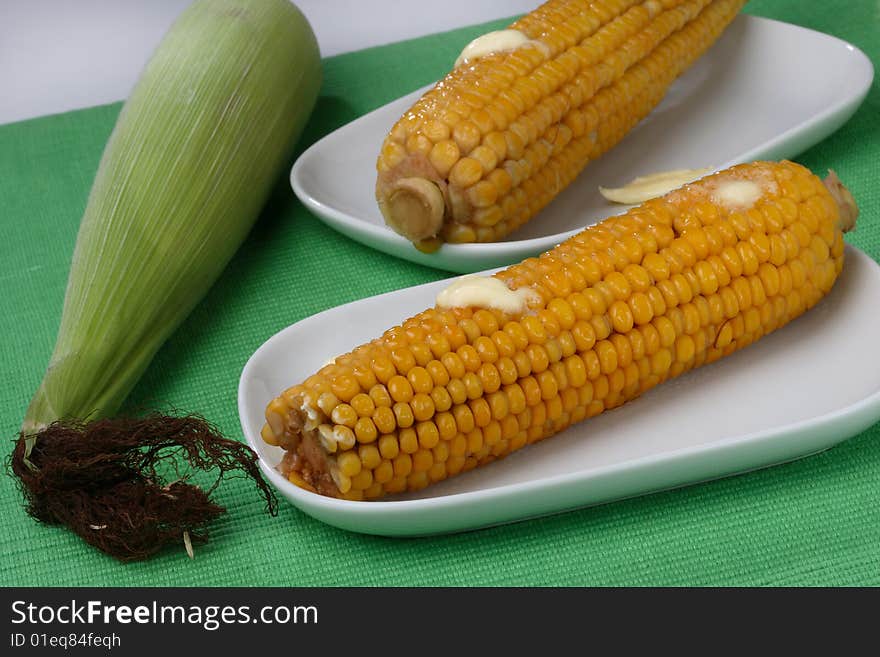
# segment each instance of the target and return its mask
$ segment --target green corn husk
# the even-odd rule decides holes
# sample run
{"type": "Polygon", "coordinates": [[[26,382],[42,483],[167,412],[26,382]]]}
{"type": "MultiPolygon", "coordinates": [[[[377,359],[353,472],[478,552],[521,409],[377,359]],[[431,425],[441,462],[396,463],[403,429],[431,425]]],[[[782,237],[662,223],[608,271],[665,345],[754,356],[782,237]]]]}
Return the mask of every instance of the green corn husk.
{"type": "Polygon", "coordinates": [[[76,242],[57,341],[48,369],[28,408],[21,432],[29,436],[26,453],[31,454],[36,433],[60,418],[103,418],[115,413],[163,343],[205,294],[251,229],[313,107],[321,81],[319,49],[308,22],[289,0],[199,0],[186,9],[163,39],[124,106],[101,160],[76,242]]]}
{"type": "Polygon", "coordinates": [[[169,544],[198,545],[208,540],[208,527],[225,510],[211,498],[223,475],[234,471],[253,479],[272,513],[276,513],[276,497],[260,473],[254,452],[243,443],[223,437],[209,422],[198,416],[173,417],[156,413],[139,418],[113,417],[162,344],[201,299],[247,235],[278,178],[315,103],[320,85],[320,56],[315,38],[305,17],[287,0],[198,0],[181,15],[160,44],[124,106],[106,148],[83,217],[73,257],[57,341],[47,372],[30,404],[9,463],[24,496],[28,513],[40,522],[63,525],[100,550],[122,561],[145,559],[169,544]],[[196,470],[219,472],[215,484],[205,489],[188,480],[196,470]],[[166,484],[166,473],[178,477],[166,484]]]}

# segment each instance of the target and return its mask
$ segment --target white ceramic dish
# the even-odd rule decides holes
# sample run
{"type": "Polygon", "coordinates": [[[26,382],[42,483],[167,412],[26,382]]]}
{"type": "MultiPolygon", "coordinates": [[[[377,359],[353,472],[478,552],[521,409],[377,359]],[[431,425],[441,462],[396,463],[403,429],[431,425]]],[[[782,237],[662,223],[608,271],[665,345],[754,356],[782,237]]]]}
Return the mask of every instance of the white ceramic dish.
{"type": "Polygon", "coordinates": [[[799,458],[833,446],[880,420],[880,344],[876,339],[876,307],[880,292],[880,266],[859,250],[848,246],[846,267],[834,289],[818,306],[794,322],[743,351],[658,386],[638,400],[581,423],[541,443],[524,448],[505,459],[432,486],[420,492],[385,501],[353,502],[324,497],[295,487],[275,470],[283,451],[264,444],[259,435],[266,403],[283,389],[304,379],[331,358],[375,337],[392,325],[430,306],[448,280],[419,286],[350,303],[307,318],[273,336],[254,353],[241,374],[238,402],[241,424],[248,443],[258,452],[263,472],[284,497],[309,515],[347,530],[384,535],[422,535],[458,531],[525,519],[726,476],[799,458]]]}
{"type": "Polygon", "coordinates": [[[291,170],[291,184],[299,199],[325,223],[355,240],[392,255],[450,271],[471,272],[509,264],[547,250],[583,227],[626,208],[608,204],[597,191],[599,185],[616,187],[638,175],[679,168],[724,167],[749,160],[791,158],[835,131],[853,114],[866,95],[874,75],[870,59],[852,45],[825,34],[768,19],[740,15],[713,48],[675,83],[660,106],[613,150],[594,163],[536,219],[526,224],[503,242],[488,244],[445,245],[435,254],[424,254],[386,227],[374,199],[375,160],[388,129],[424,90],[416,91],[350,123],[321,139],[302,154],[291,170]]]}

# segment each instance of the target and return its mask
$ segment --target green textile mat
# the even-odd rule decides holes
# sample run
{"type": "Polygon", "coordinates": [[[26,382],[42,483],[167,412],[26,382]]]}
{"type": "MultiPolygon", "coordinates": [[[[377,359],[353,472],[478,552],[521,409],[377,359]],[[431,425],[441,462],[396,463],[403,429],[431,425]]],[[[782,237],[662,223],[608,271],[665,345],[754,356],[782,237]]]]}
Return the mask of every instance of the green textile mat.
{"type": "MultiPolygon", "coordinates": [[[[318,522],[282,501],[279,517],[269,517],[250,482],[230,480],[217,493],[229,511],[215,524],[212,541],[188,560],[182,545],[147,562],[122,565],[98,552],[64,529],[39,525],[25,515],[13,479],[0,476],[0,581],[5,585],[194,585],[880,585],[880,424],[820,455],[758,472],[593,508],[469,533],[418,539],[389,539],[349,533],[318,522]]],[[[361,246],[324,226],[299,204],[284,177],[252,235],[207,297],[161,351],[130,398],[131,407],[168,406],[203,413],[230,436],[241,437],[235,398],[243,364],[265,339],[291,323],[337,304],[449,276],[361,246]]],[[[0,389],[0,430],[11,442],[53,347],[76,230],[102,150],[120,108],[118,103],[0,127],[0,222],[3,238],[0,266],[0,329],[4,384],[0,389]]],[[[323,90],[301,148],[339,126],[442,75],[465,42],[508,21],[497,22],[325,59],[323,90]]],[[[820,172],[832,166],[850,187],[863,208],[858,230],[846,239],[880,260],[880,91],[876,82],[860,111],[839,132],[796,159],[820,172]]],[[[824,31],[853,42],[880,63],[880,34],[874,1],[753,0],[747,11],[824,31]]]]}

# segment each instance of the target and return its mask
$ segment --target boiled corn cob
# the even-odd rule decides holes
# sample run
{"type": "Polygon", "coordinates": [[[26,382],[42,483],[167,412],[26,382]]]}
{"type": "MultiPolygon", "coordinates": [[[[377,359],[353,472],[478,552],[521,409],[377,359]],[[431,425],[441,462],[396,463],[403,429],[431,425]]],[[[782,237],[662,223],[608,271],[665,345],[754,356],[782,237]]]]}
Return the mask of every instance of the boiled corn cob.
{"type": "Polygon", "coordinates": [[[551,0],[509,26],[529,38],[513,51],[495,53],[457,67],[419,100],[391,129],[378,155],[376,197],[387,224],[423,250],[433,250],[442,242],[483,242],[499,240],[530,219],[574,179],[586,164],[614,146],[659,103],[671,83],[716,40],[746,0],[551,0]]]}
{"type": "Polygon", "coordinates": [[[323,494],[357,500],[414,490],[494,460],[634,398],[667,379],[741,349],[803,313],[830,290],[844,263],[843,231],[855,224],[856,204],[833,174],[824,183],[798,164],[765,162],[741,165],[713,175],[592,226],[548,252],[493,275],[529,301],[521,314],[478,307],[432,308],[421,313],[330,364],[267,404],[263,440],[288,450],[281,469],[292,482],[323,494]]]}

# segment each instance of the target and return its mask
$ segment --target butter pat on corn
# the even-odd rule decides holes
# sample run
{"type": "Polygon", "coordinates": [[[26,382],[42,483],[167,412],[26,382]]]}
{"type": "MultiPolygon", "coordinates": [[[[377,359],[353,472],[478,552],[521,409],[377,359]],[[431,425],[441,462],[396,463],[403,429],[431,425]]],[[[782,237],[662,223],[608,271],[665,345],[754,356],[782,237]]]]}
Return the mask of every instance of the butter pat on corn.
{"type": "Polygon", "coordinates": [[[599,190],[603,197],[612,202],[623,204],[638,204],[663,195],[683,185],[698,179],[713,170],[709,168],[702,169],[682,169],[656,173],[636,178],[626,185],[619,188],[608,188],[599,186],[599,190]]]}
{"type": "Polygon", "coordinates": [[[455,67],[468,63],[495,53],[508,52],[531,42],[528,36],[518,30],[506,29],[487,33],[471,41],[463,50],[455,62],[455,67]]]}
{"type": "Polygon", "coordinates": [[[753,181],[744,180],[746,181],[732,181],[719,185],[712,194],[718,202],[729,208],[742,209],[750,209],[762,195],[763,191],[760,185],[753,181]]]}
{"type": "Polygon", "coordinates": [[[536,302],[540,301],[540,296],[533,290],[528,287],[512,290],[499,278],[469,275],[461,277],[438,294],[436,303],[438,308],[464,308],[468,307],[487,308],[498,310],[507,314],[516,316],[523,315],[528,309],[529,301],[536,302]]]}

